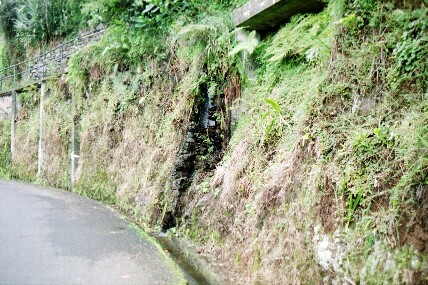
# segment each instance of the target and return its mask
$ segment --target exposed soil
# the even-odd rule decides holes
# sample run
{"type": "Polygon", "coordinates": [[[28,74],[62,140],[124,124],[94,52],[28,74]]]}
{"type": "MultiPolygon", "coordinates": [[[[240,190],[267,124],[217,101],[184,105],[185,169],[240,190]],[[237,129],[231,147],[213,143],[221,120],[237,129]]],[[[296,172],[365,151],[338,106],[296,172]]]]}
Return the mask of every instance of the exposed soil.
{"type": "Polygon", "coordinates": [[[421,252],[428,252],[428,185],[418,185],[416,188],[414,193],[416,202],[412,207],[412,209],[403,213],[403,219],[400,225],[399,231],[401,244],[407,244],[411,245],[416,249],[421,252]]]}
{"type": "Polygon", "coordinates": [[[325,233],[331,233],[335,231],[338,225],[338,222],[336,217],[337,209],[337,203],[335,200],[334,187],[334,183],[330,177],[325,176],[323,180],[323,184],[324,192],[320,200],[316,206],[316,214],[320,217],[321,223],[324,229],[325,233]]]}

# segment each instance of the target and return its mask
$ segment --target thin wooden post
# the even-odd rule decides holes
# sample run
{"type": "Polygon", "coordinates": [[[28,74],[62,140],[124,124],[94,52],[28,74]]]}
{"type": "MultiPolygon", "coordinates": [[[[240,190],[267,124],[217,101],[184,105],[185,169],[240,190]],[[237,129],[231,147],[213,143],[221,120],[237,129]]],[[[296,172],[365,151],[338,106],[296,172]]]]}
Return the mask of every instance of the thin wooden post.
{"type": "Polygon", "coordinates": [[[39,108],[40,106],[39,117],[39,137],[38,158],[38,168],[37,177],[40,178],[41,176],[42,167],[43,161],[43,127],[44,107],[44,101],[46,90],[46,83],[42,82],[41,86],[40,101],[39,108]]]}

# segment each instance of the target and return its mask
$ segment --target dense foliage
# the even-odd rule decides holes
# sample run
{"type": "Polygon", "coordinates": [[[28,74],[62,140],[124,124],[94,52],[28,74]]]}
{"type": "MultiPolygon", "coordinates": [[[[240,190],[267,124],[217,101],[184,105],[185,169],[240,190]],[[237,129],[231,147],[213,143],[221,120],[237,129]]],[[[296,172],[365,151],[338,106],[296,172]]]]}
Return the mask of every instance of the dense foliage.
{"type": "Polygon", "coordinates": [[[39,46],[54,39],[74,32],[78,30],[80,26],[81,16],[80,9],[81,5],[79,0],[51,0],[47,1],[41,0],[30,0],[26,1],[16,0],[4,0],[0,2],[0,30],[4,38],[12,45],[21,45],[25,48],[39,46]]]}
{"type": "Polygon", "coordinates": [[[0,4],[0,32],[7,43],[7,48],[11,57],[21,56],[16,47],[21,46],[25,48],[34,47],[41,47],[55,39],[75,34],[81,29],[95,26],[101,23],[132,28],[144,28],[146,32],[157,33],[167,30],[176,19],[178,14],[181,18],[189,17],[193,19],[203,13],[216,10],[220,7],[230,7],[237,0],[218,0],[209,2],[197,0],[180,1],[176,0],[86,0],[82,1],[76,0],[1,0],[0,4]]]}

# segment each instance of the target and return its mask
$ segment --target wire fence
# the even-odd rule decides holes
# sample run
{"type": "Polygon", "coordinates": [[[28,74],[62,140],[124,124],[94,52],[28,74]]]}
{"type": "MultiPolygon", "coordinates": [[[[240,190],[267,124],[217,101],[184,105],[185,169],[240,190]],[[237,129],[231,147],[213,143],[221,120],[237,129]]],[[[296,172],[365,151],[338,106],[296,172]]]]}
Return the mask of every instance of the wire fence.
{"type": "Polygon", "coordinates": [[[37,56],[25,61],[21,62],[0,70],[0,93],[21,87],[51,75],[58,74],[64,72],[69,60],[70,56],[82,48],[100,39],[105,32],[105,28],[99,28],[63,43],[37,56]]]}

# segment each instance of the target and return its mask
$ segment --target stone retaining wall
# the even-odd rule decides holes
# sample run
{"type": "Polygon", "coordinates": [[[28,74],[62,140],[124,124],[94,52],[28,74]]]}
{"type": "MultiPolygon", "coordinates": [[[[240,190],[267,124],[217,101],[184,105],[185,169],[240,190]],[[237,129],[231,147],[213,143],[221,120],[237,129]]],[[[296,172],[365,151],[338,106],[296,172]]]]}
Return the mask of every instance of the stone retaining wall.
{"type": "Polygon", "coordinates": [[[4,120],[10,118],[11,113],[12,109],[12,99],[9,95],[8,97],[0,97],[0,120],[4,120]]]}
{"type": "Polygon", "coordinates": [[[100,40],[104,33],[104,27],[99,29],[95,30],[88,34],[80,36],[55,48],[49,52],[42,55],[31,65],[30,70],[30,75],[31,79],[40,79],[47,76],[51,74],[60,73],[64,71],[68,63],[70,56],[78,51],[83,48],[100,40]]]}
{"type": "Polygon", "coordinates": [[[38,81],[43,78],[50,75],[63,73],[67,66],[70,56],[85,47],[99,41],[105,32],[105,26],[101,25],[94,30],[88,33],[82,34],[74,39],[64,43],[30,60],[8,68],[8,69],[1,72],[0,77],[0,94],[9,89],[13,89],[20,87],[20,83],[38,81]]]}

